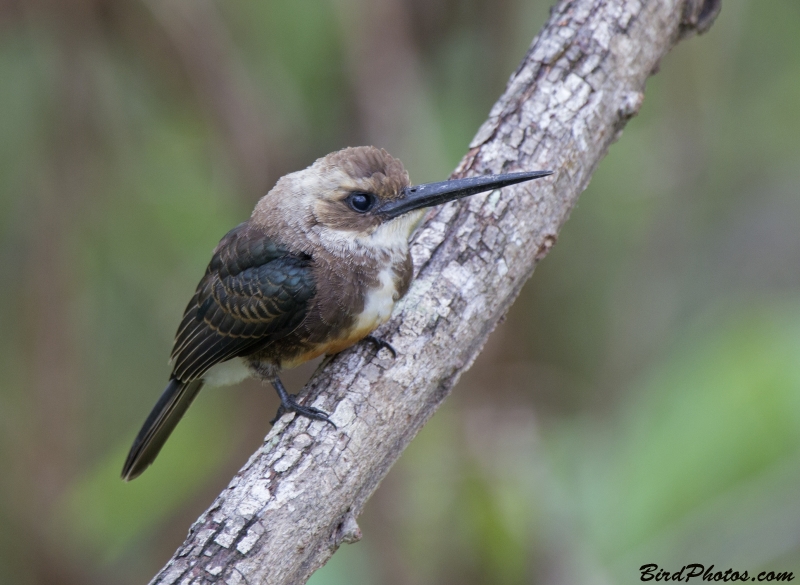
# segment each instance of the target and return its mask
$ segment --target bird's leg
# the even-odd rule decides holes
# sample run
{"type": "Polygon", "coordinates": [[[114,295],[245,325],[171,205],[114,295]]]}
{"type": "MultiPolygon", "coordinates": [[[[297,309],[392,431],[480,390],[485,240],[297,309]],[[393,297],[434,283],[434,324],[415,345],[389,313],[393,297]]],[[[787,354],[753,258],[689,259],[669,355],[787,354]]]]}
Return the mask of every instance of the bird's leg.
{"type": "Polygon", "coordinates": [[[384,340],[378,338],[372,335],[368,335],[363,338],[363,341],[367,341],[375,346],[378,352],[384,348],[391,352],[393,358],[397,358],[397,352],[392,345],[388,342],[384,340]]]}
{"type": "Polygon", "coordinates": [[[314,407],[300,405],[295,399],[295,395],[290,395],[285,388],[279,378],[275,375],[270,381],[277,393],[281,401],[281,404],[274,418],[270,423],[274,425],[281,416],[287,412],[294,412],[301,416],[326,422],[332,425],[336,429],[336,425],[331,421],[327,413],[314,407]]]}

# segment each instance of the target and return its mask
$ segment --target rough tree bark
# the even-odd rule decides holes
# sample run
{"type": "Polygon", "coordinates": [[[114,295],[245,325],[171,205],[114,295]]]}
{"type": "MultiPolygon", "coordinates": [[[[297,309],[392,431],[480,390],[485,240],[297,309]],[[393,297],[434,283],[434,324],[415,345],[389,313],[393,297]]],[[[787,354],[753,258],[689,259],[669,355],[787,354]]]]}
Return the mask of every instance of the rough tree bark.
{"type": "Polygon", "coordinates": [[[331,413],[338,428],[285,415],[268,434],[263,444],[192,528],[186,540],[152,584],[248,583],[300,584],[325,563],[341,543],[360,539],[356,517],[391,466],[471,363],[534,269],[555,243],[559,231],[604,154],[642,104],[646,78],[656,70],[660,59],[683,37],[707,30],[720,10],[720,0],[564,0],[559,2],[470,146],[454,176],[533,169],[555,169],[554,177],[449,204],[435,212],[416,234],[411,248],[418,274],[407,297],[399,305],[392,320],[376,333],[399,350],[396,359],[363,343],[340,354],[318,371],[308,384],[306,402],[331,413]]]}

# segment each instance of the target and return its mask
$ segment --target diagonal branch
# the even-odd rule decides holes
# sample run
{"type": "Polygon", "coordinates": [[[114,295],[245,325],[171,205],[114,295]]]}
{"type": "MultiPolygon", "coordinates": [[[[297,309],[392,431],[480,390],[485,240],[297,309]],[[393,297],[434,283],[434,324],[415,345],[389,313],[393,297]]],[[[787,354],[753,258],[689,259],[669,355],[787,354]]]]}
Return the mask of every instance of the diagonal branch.
{"type": "Polygon", "coordinates": [[[554,178],[474,197],[460,205],[449,204],[433,214],[416,235],[411,249],[419,275],[392,320],[377,333],[399,351],[396,359],[365,344],[343,352],[318,371],[309,384],[307,402],[330,412],[339,429],[286,414],[266,437],[265,442],[194,525],[185,543],[153,582],[161,584],[242,583],[300,584],[325,562],[342,542],[353,542],[361,536],[355,518],[396,459],[476,357],[492,329],[508,309],[536,265],[554,245],[560,229],[603,155],[641,105],[646,79],[677,40],[708,28],[719,10],[719,0],[561,0],[475,138],[454,176],[527,169],[555,169],[554,178]]]}

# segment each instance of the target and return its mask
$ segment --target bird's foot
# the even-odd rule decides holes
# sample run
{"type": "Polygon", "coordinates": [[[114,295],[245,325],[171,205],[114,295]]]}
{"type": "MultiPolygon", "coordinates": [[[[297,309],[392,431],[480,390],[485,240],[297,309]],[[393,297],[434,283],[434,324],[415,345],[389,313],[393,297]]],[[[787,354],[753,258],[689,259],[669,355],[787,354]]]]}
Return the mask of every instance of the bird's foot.
{"type": "Polygon", "coordinates": [[[371,335],[366,336],[362,339],[374,345],[378,352],[384,348],[388,350],[392,354],[393,358],[397,358],[397,352],[393,346],[388,342],[371,335]]]}
{"type": "Polygon", "coordinates": [[[294,395],[289,395],[287,402],[282,402],[275,416],[270,422],[273,426],[286,412],[295,412],[297,415],[316,420],[320,420],[328,423],[336,429],[337,427],[329,417],[328,413],[314,407],[304,406],[295,401],[294,395]]]}
{"type": "Polygon", "coordinates": [[[279,379],[276,378],[272,383],[278,393],[281,403],[275,416],[270,423],[274,425],[286,412],[293,412],[300,416],[303,416],[315,420],[323,421],[328,423],[336,429],[336,425],[330,419],[328,413],[314,407],[306,406],[299,404],[296,400],[296,395],[288,394],[279,379]]]}

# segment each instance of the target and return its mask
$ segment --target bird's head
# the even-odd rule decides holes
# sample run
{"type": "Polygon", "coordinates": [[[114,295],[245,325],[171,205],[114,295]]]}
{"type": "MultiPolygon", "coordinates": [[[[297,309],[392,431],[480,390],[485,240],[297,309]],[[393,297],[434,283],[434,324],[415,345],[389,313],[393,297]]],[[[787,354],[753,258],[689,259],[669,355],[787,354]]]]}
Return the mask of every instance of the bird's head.
{"type": "Polygon", "coordinates": [[[357,242],[364,245],[390,247],[405,246],[410,235],[423,216],[426,208],[471,195],[551,174],[546,171],[475,177],[411,186],[408,175],[401,162],[382,149],[369,146],[346,148],[319,159],[307,169],[284,176],[269,193],[260,200],[253,213],[253,221],[269,228],[286,230],[298,237],[331,246],[349,248],[357,242]]]}

